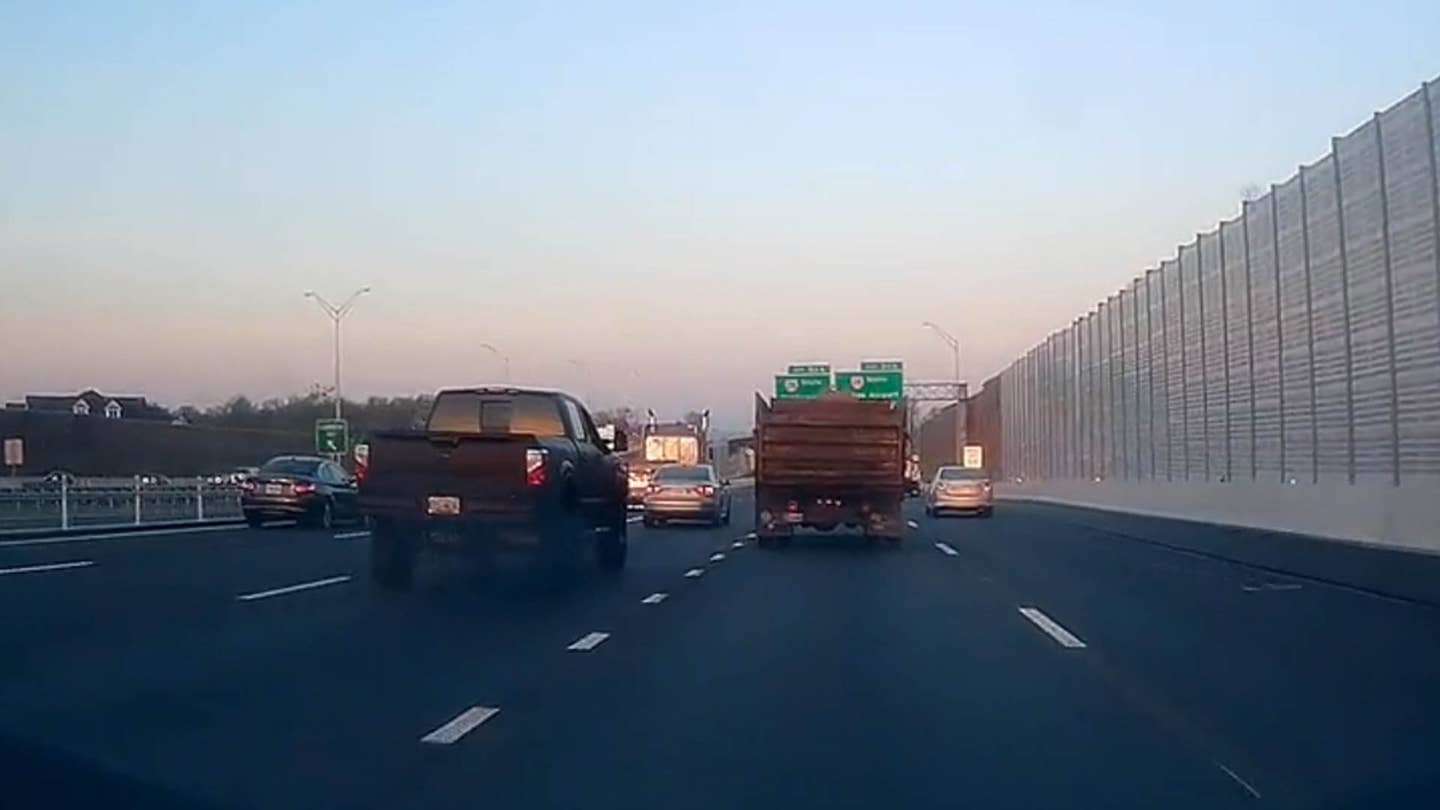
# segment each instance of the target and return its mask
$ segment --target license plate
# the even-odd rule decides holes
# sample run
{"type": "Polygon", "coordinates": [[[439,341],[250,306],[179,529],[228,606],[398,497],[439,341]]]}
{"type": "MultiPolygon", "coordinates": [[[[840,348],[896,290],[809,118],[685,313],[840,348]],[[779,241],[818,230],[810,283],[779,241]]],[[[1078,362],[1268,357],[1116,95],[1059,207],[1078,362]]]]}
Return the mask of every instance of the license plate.
{"type": "Polygon", "coordinates": [[[431,515],[446,516],[452,516],[460,514],[460,498],[453,496],[430,496],[427,500],[427,513],[431,515]]]}
{"type": "Polygon", "coordinates": [[[281,495],[283,490],[282,485],[276,484],[266,484],[264,487],[264,493],[268,495],[281,495]]]}
{"type": "Polygon", "coordinates": [[[795,512],[787,512],[784,516],[784,521],[787,523],[793,523],[798,524],[803,522],[804,518],[803,513],[795,512]]]}

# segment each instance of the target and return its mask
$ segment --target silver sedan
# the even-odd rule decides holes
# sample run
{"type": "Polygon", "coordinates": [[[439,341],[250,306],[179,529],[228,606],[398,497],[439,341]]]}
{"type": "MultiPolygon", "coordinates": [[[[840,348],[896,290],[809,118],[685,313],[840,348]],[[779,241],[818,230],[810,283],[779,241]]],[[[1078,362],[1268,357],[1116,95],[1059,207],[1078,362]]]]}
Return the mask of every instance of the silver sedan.
{"type": "Polygon", "coordinates": [[[989,518],[993,509],[993,489],[988,474],[983,469],[969,469],[957,466],[944,466],[939,469],[927,493],[925,510],[927,514],[932,516],[947,512],[970,512],[989,518]]]}
{"type": "Polygon", "coordinates": [[[676,465],[663,466],[656,470],[644,495],[644,524],[652,528],[672,519],[704,521],[716,526],[729,524],[731,510],[731,497],[728,481],[719,478],[711,465],[676,465]]]}

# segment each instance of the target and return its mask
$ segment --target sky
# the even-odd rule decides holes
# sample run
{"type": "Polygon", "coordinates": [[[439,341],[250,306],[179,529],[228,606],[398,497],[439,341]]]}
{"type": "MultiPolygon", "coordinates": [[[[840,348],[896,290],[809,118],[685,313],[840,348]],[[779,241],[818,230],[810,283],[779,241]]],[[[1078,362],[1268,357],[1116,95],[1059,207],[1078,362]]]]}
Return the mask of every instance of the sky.
{"type": "Polygon", "coordinates": [[[935,320],[961,339],[963,375],[974,385],[1238,208],[1244,189],[1282,181],[1340,135],[1440,74],[1440,2],[1204,3],[729,2],[725,3],[66,3],[0,1],[0,397],[95,388],[178,404],[285,395],[332,379],[332,324],[303,292],[341,299],[363,284],[374,287],[343,324],[345,396],[409,394],[501,379],[502,362],[478,346],[487,342],[509,357],[514,382],[568,388],[598,407],[627,403],[673,415],[709,406],[720,425],[748,426],[752,394],[789,361],[903,358],[908,378],[949,378],[951,350],[919,323],[935,320]]]}

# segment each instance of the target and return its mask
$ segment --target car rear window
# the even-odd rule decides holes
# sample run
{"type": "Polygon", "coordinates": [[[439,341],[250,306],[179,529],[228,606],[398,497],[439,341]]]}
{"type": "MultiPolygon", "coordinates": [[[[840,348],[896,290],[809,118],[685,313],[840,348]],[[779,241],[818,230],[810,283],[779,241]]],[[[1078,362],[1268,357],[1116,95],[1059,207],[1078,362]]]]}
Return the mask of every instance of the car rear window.
{"type": "Polygon", "coordinates": [[[685,467],[673,466],[675,467],[662,467],[655,473],[654,480],[658,482],[706,482],[712,480],[712,472],[708,466],[685,467]]]}
{"type": "Polygon", "coordinates": [[[437,397],[426,428],[433,432],[501,434],[527,434],[544,437],[562,437],[567,435],[556,400],[549,396],[538,394],[518,394],[502,395],[477,392],[461,391],[442,393],[437,397]]]}
{"type": "Polygon", "coordinates": [[[260,470],[260,474],[281,475],[294,475],[315,476],[321,461],[313,460],[286,458],[278,458],[268,461],[260,470]]]}
{"type": "Polygon", "coordinates": [[[989,477],[984,470],[978,469],[952,468],[943,468],[940,472],[939,476],[940,480],[949,481],[984,480],[989,477]]]}

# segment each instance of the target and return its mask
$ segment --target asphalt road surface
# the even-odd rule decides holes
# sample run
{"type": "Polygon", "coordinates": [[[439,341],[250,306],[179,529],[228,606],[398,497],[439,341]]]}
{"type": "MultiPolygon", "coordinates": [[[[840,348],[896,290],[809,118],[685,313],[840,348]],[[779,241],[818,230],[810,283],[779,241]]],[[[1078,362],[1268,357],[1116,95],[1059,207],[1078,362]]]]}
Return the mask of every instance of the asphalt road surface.
{"type": "Polygon", "coordinates": [[[780,549],[758,549],[748,537],[748,499],[738,496],[732,527],[631,527],[630,567],[617,579],[582,570],[550,577],[514,561],[484,572],[452,560],[426,564],[411,594],[381,594],[366,581],[367,535],[354,529],[216,528],[70,542],[0,543],[0,807],[510,808],[1400,807],[1434,807],[1440,792],[1440,607],[1166,546],[1168,522],[1002,502],[993,519],[926,519],[912,503],[913,528],[899,549],[834,534],[800,538],[780,549]]]}

